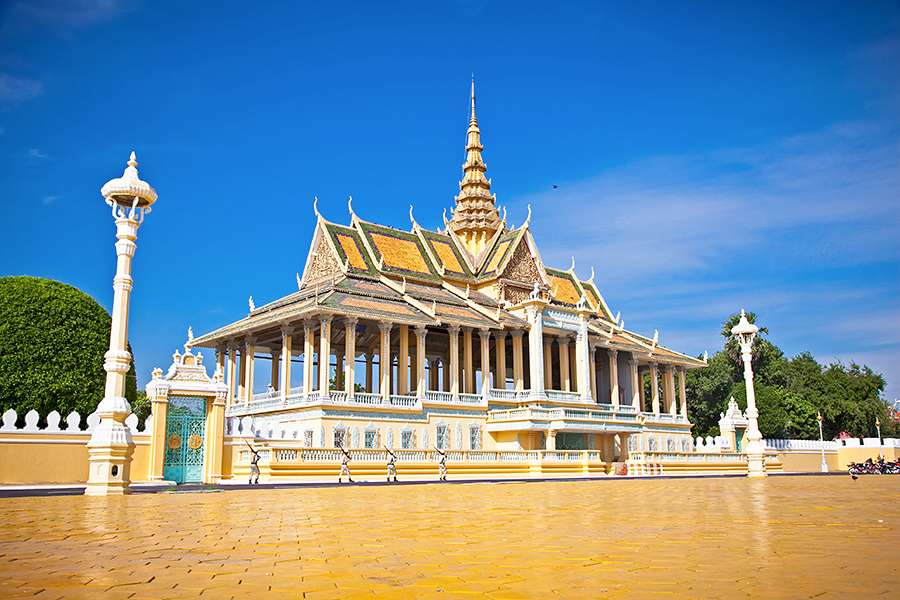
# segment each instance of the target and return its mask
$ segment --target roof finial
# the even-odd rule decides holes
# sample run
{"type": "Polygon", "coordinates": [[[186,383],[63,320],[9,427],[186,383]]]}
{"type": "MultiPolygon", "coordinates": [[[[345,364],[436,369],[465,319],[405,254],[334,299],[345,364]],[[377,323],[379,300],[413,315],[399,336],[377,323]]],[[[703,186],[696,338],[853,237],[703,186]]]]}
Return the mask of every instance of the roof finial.
{"type": "Polygon", "coordinates": [[[532,216],[532,208],[530,203],[528,203],[527,208],[527,214],[526,219],[522,227],[528,227],[530,223],[532,216]]]}
{"type": "Polygon", "coordinates": [[[318,201],[318,200],[317,196],[314,196],[313,208],[315,216],[321,220],[322,216],[319,212],[317,207],[318,201]]]}
{"type": "Polygon", "coordinates": [[[351,217],[351,221],[355,218],[355,214],[353,210],[352,203],[352,195],[348,195],[348,205],[347,203],[349,213],[351,217]]]}
{"type": "Polygon", "coordinates": [[[590,273],[592,274],[590,276],[587,281],[593,283],[595,278],[595,272],[594,267],[595,266],[591,265],[591,269],[590,273]]]}
{"type": "Polygon", "coordinates": [[[409,216],[412,227],[415,228],[417,225],[416,221],[413,214],[413,206],[414,205],[410,204],[409,209],[409,216]]]}
{"type": "Polygon", "coordinates": [[[574,254],[571,258],[571,264],[568,270],[574,274],[575,270],[575,259],[574,254]]]}
{"type": "Polygon", "coordinates": [[[296,274],[296,281],[298,289],[298,291],[303,289],[302,288],[302,280],[300,275],[298,271],[296,274]]]}
{"type": "Polygon", "coordinates": [[[471,98],[470,119],[470,123],[477,123],[476,111],[475,96],[475,92],[474,73],[473,71],[471,82],[471,98]]]}
{"type": "Polygon", "coordinates": [[[130,157],[128,163],[127,161],[128,166],[133,167],[137,167],[138,163],[136,159],[136,155],[135,151],[131,150],[130,157]]]}

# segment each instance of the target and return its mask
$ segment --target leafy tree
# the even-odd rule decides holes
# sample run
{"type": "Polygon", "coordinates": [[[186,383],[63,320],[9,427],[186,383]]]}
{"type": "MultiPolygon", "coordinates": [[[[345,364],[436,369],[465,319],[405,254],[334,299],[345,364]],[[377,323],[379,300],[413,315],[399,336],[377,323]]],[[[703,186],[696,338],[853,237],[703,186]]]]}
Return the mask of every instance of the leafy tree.
{"type": "MultiPolygon", "coordinates": [[[[43,418],[54,409],[64,417],[75,409],[84,417],[93,412],[104,395],[105,373],[103,367],[104,355],[108,348],[111,320],[109,314],[93,298],[71,286],[44,278],[26,277],[2,277],[0,281],[0,410],[15,409],[22,425],[26,411],[35,409],[43,418]]],[[[126,378],[126,398],[134,404],[136,398],[136,378],[133,364],[126,378]]]]}
{"type": "MultiPolygon", "coordinates": [[[[881,420],[883,437],[888,437],[900,434],[897,423],[891,418],[889,408],[882,398],[885,385],[884,378],[867,367],[851,363],[848,368],[838,363],[825,366],[819,364],[810,353],[804,352],[791,359],[786,358],[781,350],[766,337],[768,329],[762,326],[753,346],[753,368],[760,429],[764,437],[818,439],[817,413],[822,412],[824,437],[829,440],[843,431],[859,437],[875,436],[875,417],[881,420]]],[[[746,392],[743,380],[743,366],[737,342],[731,338],[731,328],[738,323],[740,315],[734,314],[722,324],[723,350],[712,356],[706,369],[689,371],[686,379],[689,407],[695,427],[695,435],[717,435],[719,413],[724,411],[729,397],[734,396],[742,410],[746,408],[746,392]]],[[[756,314],[747,313],[748,321],[756,322],[756,314]]]]}

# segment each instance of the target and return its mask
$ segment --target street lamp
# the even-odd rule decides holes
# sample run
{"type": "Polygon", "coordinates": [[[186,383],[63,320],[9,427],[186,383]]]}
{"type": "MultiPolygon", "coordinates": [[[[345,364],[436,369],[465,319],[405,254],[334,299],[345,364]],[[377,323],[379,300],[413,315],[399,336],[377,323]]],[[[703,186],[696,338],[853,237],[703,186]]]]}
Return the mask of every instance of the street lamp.
{"type": "Polygon", "coordinates": [[[739,323],[731,329],[732,336],[739,343],[744,367],[744,377],[747,395],[747,407],[745,414],[748,420],[746,453],[748,462],[748,477],[765,477],[764,450],[761,433],[758,426],[758,411],[756,406],[752,366],[752,345],[758,332],[759,328],[748,321],[744,310],[742,308],[739,323]]]}
{"type": "Polygon", "coordinates": [[[820,468],[821,472],[828,472],[828,468],[825,456],[825,450],[823,436],[823,417],[820,411],[817,411],[817,418],[819,429],[820,438],[821,460],[820,468]]]}
{"type": "Polygon", "coordinates": [[[875,424],[876,426],[877,434],[879,449],[879,459],[883,459],[883,455],[881,438],[880,419],[876,416],[875,424]]]}
{"type": "Polygon", "coordinates": [[[107,495],[128,493],[131,456],[134,446],[129,429],[124,422],[131,412],[131,408],[125,396],[126,375],[130,368],[132,358],[127,348],[130,296],[133,280],[131,274],[132,262],[136,247],[137,230],[157,199],[157,191],[138,177],[136,155],[132,152],[123,175],[107,182],[100,191],[111,211],[116,227],[116,241],[117,266],[113,284],[114,292],[109,349],[105,355],[104,368],[106,372],[105,394],[96,410],[101,422],[94,428],[87,446],[89,454],[89,472],[85,495],[107,495]]]}

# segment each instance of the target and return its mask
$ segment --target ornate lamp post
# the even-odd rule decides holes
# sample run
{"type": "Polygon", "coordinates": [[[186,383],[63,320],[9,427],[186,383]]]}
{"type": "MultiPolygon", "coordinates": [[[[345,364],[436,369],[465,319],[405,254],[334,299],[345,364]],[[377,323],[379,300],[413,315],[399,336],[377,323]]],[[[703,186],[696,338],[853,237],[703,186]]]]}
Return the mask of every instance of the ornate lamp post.
{"type": "Polygon", "coordinates": [[[880,418],[876,416],[875,424],[876,426],[878,440],[879,448],[879,459],[883,459],[883,455],[881,437],[880,418]]]}
{"type": "Polygon", "coordinates": [[[138,177],[136,156],[133,151],[122,177],[110,180],[101,189],[101,194],[110,207],[116,226],[116,241],[117,267],[113,283],[114,295],[109,349],[105,355],[104,367],[106,374],[105,394],[96,411],[101,420],[94,429],[87,445],[89,454],[89,473],[85,495],[123,494],[128,492],[130,464],[134,446],[129,429],[124,422],[131,412],[131,408],[125,396],[125,380],[131,364],[131,355],[127,350],[129,305],[132,286],[132,261],[136,248],[137,231],[157,197],[156,190],[138,177]]]}
{"type": "Polygon", "coordinates": [[[758,411],[756,406],[752,366],[752,344],[760,328],[748,322],[745,312],[742,308],[740,322],[731,330],[732,336],[739,342],[744,368],[744,374],[747,396],[747,407],[745,414],[748,420],[746,453],[748,461],[748,477],[765,477],[764,450],[761,434],[758,425],[758,411]]]}
{"type": "Polygon", "coordinates": [[[828,468],[825,456],[825,452],[823,436],[823,417],[820,411],[817,414],[817,418],[819,430],[820,438],[821,460],[820,468],[821,472],[828,472],[828,468]]]}

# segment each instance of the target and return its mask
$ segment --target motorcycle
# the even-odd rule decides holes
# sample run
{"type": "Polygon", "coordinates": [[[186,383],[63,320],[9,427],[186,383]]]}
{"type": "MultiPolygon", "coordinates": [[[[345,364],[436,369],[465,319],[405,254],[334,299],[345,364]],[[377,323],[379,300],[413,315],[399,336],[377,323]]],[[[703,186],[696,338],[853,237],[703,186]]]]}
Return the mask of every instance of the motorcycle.
{"type": "Polygon", "coordinates": [[[855,481],[860,475],[879,474],[900,474],[900,460],[894,461],[884,461],[882,458],[875,462],[871,458],[861,463],[852,462],[848,464],[848,472],[855,481]]]}

